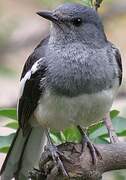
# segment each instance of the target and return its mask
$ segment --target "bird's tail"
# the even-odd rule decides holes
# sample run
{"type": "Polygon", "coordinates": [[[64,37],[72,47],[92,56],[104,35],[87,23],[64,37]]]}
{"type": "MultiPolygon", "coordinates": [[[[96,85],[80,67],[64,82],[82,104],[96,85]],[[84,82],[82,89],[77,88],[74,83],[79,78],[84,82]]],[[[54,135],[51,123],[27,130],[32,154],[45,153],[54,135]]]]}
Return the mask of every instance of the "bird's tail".
{"type": "Polygon", "coordinates": [[[40,127],[35,127],[31,129],[27,135],[23,136],[22,130],[20,129],[17,130],[16,134],[8,153],[1,169],[1,173],[0,171],[1,176],[1,180],[11,180],[14,176],[16,180],[26,180],[28,179],[29,171],[30,171],[34,168],[32,167],[37,167],[40,156],[44,146],[46,142],[46,137],[42,128],[40,127]]]}

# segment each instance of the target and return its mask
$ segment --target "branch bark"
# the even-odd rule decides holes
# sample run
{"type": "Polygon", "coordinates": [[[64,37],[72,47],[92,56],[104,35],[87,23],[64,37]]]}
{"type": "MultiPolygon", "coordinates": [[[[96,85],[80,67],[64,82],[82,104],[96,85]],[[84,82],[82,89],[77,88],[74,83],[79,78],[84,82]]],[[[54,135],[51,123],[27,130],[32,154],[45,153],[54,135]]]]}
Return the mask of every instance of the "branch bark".
{"type": "MultiPolygon", "coordinates": [[[[122,169],[126,169],[126,143],[110,144],[99,145],[95,145],[100,152],[102,156],[102,160],[99,156],[97,159],[97,164],[95,165],[92,164],[92,161],[89,150],[87,147],[84,152],[80,157],[81,148],[81,144],[67,143],[58,146],[58,150],[64,154],[66,158],[61,157],[61,159],[69,175],[68,179],[73,180],[98,180],[102,178],[102,174],[105,172],[113,170],[122,169]]],[[[48,152],[45,151],[42,155],[41,159],[40,160],[40,172],[36,171],[34,174],[34,180],[62,180],[66,179],[66,178],[62,176],[62,173],[58,171],[58,169],[50,158],[50,161],[48,152]]]]}

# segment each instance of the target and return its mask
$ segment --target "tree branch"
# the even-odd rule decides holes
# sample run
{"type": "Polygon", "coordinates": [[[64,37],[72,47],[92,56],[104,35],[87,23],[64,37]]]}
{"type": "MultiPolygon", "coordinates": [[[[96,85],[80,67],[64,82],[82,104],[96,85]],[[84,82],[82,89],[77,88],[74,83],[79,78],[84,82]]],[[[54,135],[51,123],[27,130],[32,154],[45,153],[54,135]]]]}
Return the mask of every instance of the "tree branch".
{"type": "MultiPolygon", "coordinates": [[[[81,144],[67,143],[58,146],[58,150],[64,154],[66,158],[61,157],[61,159],[70,177],[67,179],[73,180],[97,180],[101,179],[103,173],[108,171],[120,169],[125,169],[126,167],[126,143],[110,144],[99,145],[95,145],[98,149],[102,156],[102,160],[99,156],[97,159],[97,165],[93,165],[92,162],[89,150],[90,149],[86,148],[84,153],[80,156],[81,148],[81,144]]],[[[62,173],[58,171],[58,169],[50,159],[49,161],[49,156],[48,152],[45,151],[42,155],[42,156],[40,160],[40,170],[39,174],[38,171],[34,173],[34,180],[62,180],[66,179],[62,175],[62,173]]],[[[32,179],[33,175],[31,178],[32,179]]]]}
{"type": "Polygon", "coordinates": [[[95,1],[94,5],[97,12],[98,8],[100,8],[100,6],[103,0],[95,0],[95,1]]]}

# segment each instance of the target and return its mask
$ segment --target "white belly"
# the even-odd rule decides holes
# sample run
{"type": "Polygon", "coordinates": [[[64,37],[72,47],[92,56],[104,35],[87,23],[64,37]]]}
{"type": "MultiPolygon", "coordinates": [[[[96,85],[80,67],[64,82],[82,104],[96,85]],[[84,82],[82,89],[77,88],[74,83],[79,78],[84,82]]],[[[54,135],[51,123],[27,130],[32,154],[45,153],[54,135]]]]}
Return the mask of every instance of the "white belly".
{"type": "Polygon", "coordinates": [[[100,120],[108,112],[112,105],[112,103],[117,91],[117,86],[116,88],[107,90],[104,90],[101,92],[93,94],[86,94],[75,97],[69,98],[71,97],[64,97],[53,95],[50,94],[50,92],[46,92],[41,98],[39,104],[34,113],[35,116],[38,122],[41,126],[46,127],[52,128],[58,130],[62,130],[72,124],[76,125],[80,125],[86,127],[100,120]]]}

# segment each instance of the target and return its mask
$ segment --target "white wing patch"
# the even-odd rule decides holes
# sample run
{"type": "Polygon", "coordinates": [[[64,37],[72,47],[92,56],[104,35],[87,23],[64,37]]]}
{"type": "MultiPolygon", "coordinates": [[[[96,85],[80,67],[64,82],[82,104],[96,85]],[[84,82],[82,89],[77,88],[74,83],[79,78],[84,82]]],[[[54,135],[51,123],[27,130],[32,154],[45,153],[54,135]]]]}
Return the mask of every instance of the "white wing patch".
{"type": "Polygon", "coordinates": [[[32,74],[33,74],[39,69],[39,65],[40,61],[44,58],[41,58],[35,62],[32,67],[25,75],[21,80],[20,83],[20,87],[19,98],[22,96],[24,88],[26,81],[30,79],[32,74]]]}

